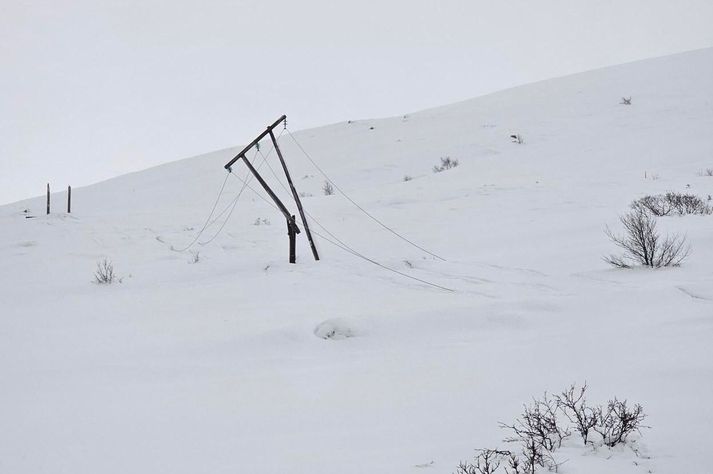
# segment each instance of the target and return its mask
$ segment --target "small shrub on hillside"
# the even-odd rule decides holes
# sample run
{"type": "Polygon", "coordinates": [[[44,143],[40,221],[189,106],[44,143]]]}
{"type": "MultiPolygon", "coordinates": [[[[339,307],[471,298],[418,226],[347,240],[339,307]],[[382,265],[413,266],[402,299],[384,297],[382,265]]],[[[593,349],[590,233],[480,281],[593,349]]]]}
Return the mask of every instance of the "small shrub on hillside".
{"type": "Polygon", "coordinates": [[[406,175],[403,177],[403,181],[406,182],[410,181],[414,178],[410,177],[412,176],[406,175]]]}
{"type": "Polygon", "coordinates": [[[631,105],[632,98],[630,97],[622,97],[620,103],[622,105],[631,105]]]}
{"type": "Polygon", "coordinates": [[[549,398],[546,393],[541,400],[533,399],[533,403],[529,406],[524,406],[523,412],[512,425],[501,423],[501,427],[512,431],[513,435],[505,439],[506,443],[520,443],[523,464],[529,467],[530,471],[534,472],[536,466],[546,467],[550,469],[556,468],[557,464],[552,454],[556,449],[560,448],[564,439],[570,435],[570,431],[558,423],[557,412],[558,407],[556,401],[549,398]]]}
{"type": "Polygon", "coordinates": [[[713,168],[706,168],[706,169],[699,171],[698,174],[699,176],[712,177],[713,177],[713,168]]]}
{"type": "Polygon", "coordinates": [[[627,407],[627,400],[620,401],[615,398],[609,401],[606,407],[599,407],[597,412],[598,422],[593,428],[602,436],[602,442],[607,446],[612,447],[625,442],[627,437],[634,432],[640,432],[640,428],[643,427],[642,423],[646,416],[641,405],[637,404],[632,408],[627,407]]]}
{"type": "Polygon", "coordinates": [[[554,454],[572,429],[581,434],[585,444],[597,444],[611,447],[626,443],[629,436],[643,428],[642,422],[645,418],[641,405],[637,404],[629,408],[626,401],[621,402],[616,398],[608,402],[606,406],[588,406],[585,401],[586,383],[580,388],[573,384],[565,391],[551,399],[546,395],[540,400],[534,399],[532,405],[526,406],[522,415],[512,425],[502,424],[500,426],[513,432],[513,436],[505,439],[506,442],[517,443],[519,448],[514,451],[495,449],[477,449],[478,453],[472,462],[461,462],[454,474],[535,474],[541,466],[552,472],[557,472],[560,465],[554,458],[554,454]],[[562,415],[573,424],[565,427],[557,416],[562,415]],[[592,440],[592,435],[597,435],[598,440],[592,440]]]}
{"type": "Polygon", "coordinates": [[[334,193],[334,188],[332,184],[328,181],[325,181],[323,186],[322,188],[324,195],[333,195],[334,193]]]}
{"type": "Polygon", "coordinates": [[[449,157],[441,157],[440,160],[440,165],[433,166],[433,172],[438,173],[458,166],[460,162],[456,159],[452,159],[449,157]]]}
{"type": "Polygon", "coordinates": [[[529,406],[524,406],[522,415],[511,425],[501,423],[501,427],[511,430],[515,435],[505,440],[509,442],[515,442],[528,439],[534,439],[539,446],[548,451],[552,451],[557,448],[561,447],[562,442],[570,433],[558,424],[556,412],[558,407],[555,400],[549,398],[546,393],[542,400],[533,399],[533,403],[529,406]]]}
{"type": "Polygon", "coordinates": [[[585,445],[589,442],[589,437],[591,430],[597,426],[599,420],[598,411],[593,407],[588,406],[585,398],[585,394],[587,387],[586,383],[578,390],[574,384],[560,394],[555,396],[555,399],[559,409],[574,426],[574,430],[578,432],[582,438],[585,445]]]}
{"type": "Polygon", "coordinates": [[[120,282],[120,279],[117,278],[114,269],[113,264],[109,259],[104,258],[101,262],[97,262],[97,269],[95,272],[95,279],[96,283],[101,284],[111,284],[116,281],[120,282]]]}
{"type": "Polygon", "coordinates": [[[701,215],[708,215],[713,213],[713,208],[697,195],[672,192],[668,192],[660,195],[646,196],[632,202],[631,207],[635,209],[640,208],[656,216],[681,215],[688,215],[692,214],[701,215]]]}
{"type": "Polygon", "coordinates": [[[656,218],[639,205],[629,213],[619,218],[625,229],[624,235],[616,235],[607,227],[604,232],[615,244],[624,250],[624,254],[620,256],[613,255],[603,258],[608,263],[619,268],[629,268],[634,264],[638,264],[653,268],[677,266],[689,255],[690,251],[685,238],[676,234],[661,237],[656,228],[656,218]]]}

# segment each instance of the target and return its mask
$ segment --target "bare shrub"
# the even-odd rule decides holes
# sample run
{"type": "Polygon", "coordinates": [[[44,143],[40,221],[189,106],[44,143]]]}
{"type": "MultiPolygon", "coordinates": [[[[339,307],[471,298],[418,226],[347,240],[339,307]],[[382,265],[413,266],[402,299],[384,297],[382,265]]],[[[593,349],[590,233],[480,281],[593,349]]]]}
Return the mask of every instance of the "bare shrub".
{"type": "Polygon", "coordinates": [[[560,410],[574,426],[574,430],[578,432],[582,438],[585,445],[589,442],[589,432],[598,424],[598,413],[597,409],[588,406],[586,402],[585,395],[587,388],[586,382],[581,388],[577,389],[575,383],[559,395],[555,395],[555,400],[560,410]]]}
{"type": "Polygon", "coordinates": [[[558,424],[556,413],[558,404],[545,393],[541,400],[533,399],[533,403],[529,406],[523,406],[523,411],[520,418],[516,419],[512,426],[501,423],[501,427],[514,431],[514,436],[506,439],[507,442],[515,442],[529,439],[533,439],[547,451],[552,451],[557,448],[561,447],[562,442],[570,433],[558,424]]]}
{"type": "Polygon", "coordinates": [[[458,166],[460,162],[456,159],[452,159],[449,157],[440,157],[440,165],[433,166],[433,172],[438,173],[458,166]]]}
{"type": "Polygon", "coordinates": [[[530,463],[529,459],[524,460],[519,457],[514,453],[510,453],[507,458],[507,463],[504,468],[506,474],[530,474],[534,473],[535,465],[531,464],[530,463]]]}
{"type": "Polygon", "coordinates": [[[627,400],[619,401],[616,397],[609,401],[606,407],[599,407],[597,415],[598,419],[598,423],[594,428],[602,437],[602,442],[606,445],[612,447],[620,443],[624,443],[629,435],[634,432],[640,432],[640,429],[644,427],[642,423],[646,417],[640,404],[636,404],[631,410],[627,406],[627,400]]]}
{"type": "Polygon", "coordinates": [[[545,393],[541,400],[534,399],[530,406],[524,405],[522,415],[510,426],[501,422],[500,426],[513,432],[513,436],[506,438],[505,442],[519,443],[521,448],[520,468],[526,469],[522,472],[534,473],[537,465],[556,470],[557,464],[552,454],[557,448],[561,447],[563,440],[570,435],[569,431],[558,423],[557,414],[557,403],[545,393]]]}
{"type": "Polygon", "coordinates": [[[410,177],[412,176],[406,175],[403,177],[403,181],[406,182],[410,181],[414,178],[410,177]]]}
{"type": "Polygon", "coordinates": [[[708,215],[713,213],[713,207],[709,206],[705,201],[696,195],[672,192],[668,192],[661,195],[645,196],[631,203],[631,208],[641,208],[656,216],[666,216],[674,214],[683,215],[708,215]]]}
{"type": "Polygon", "coordinates": [[[523,144],[525,142],[520,134],[512,134],[511,133],[510,138],[513,143],[519,144],[523,144]]]}
{"type": "Polygon", "coordinates": [[[505,459],[512,454],[508,451],[503,451],[491,449],[479,449],[479,454],[475,457],[474,462],[460,462],[457,468],[456,474],[495,474],[500,465],[505,459]]]}
{"type": "Polygon", "coordinates": [[[707,169],[700,170],[697,174],[700,176],[709,177],[713,177],[713,168],[705,168],[707,169]]]}
{"type": "Polygon", "coordinates": [[[325,181],[323,186],[322,188],[324,195],[333,195],[334,193],[334,188],[332,184],[328,181],[325,181]]]}
{"type": "Polygon", "coordinates": [[[101,262],[97,262],[97,269],[95,272],[95,279],[96,283],[101,284],[111,284],[118,280],[114,271],[113,263],[105,257],[101,262]]]}
{"type": "Polygon", "coordinates": [[[620,256],[613,255],[603,258],[607,262],[617,267],[628,268],[633,263],[655,268],[677,266],[690,254],[690,248],[687,244],[686,239],[676,234],[662,238],[656,228],[656,219],[642,207],[635,207],[631,212],[620,217],[620,221],[625,229],[625,235],[616,235],[607,227],[604,232],[615,244],[624,250],[624,255],[620,256]]]}
{"type": "Polygon", "coordinates": [[[620,103],[622,105],[631,105],[632,98],[631,97],[622,97],[620,103]]]}
{"type": "Polygon", "coordinates": [[[664,199],[663,195],[657,195],[655,196],[645,196],[637,200],[632,202],[631,207],[634,209],[640,208],[656,216],[665,216],[670,215],[673,211],[673,207],[670,202],[664,199]]]}
{"type": "Polygon", "coordinates": [[[598,433],[602,439],[595,442],[599,445],[605,445],[611,447],[627,442],[627,437],[645,427],[642,423],[645,418],[642,406],[638,404],[629,409],[626,400],[622,402],[615,398],[607,403],[606,407],[598,406],[588,406],[585,399],[586,382],[581,388],[573,384],[566,390],[550,399],[546,392],[542,399],[533,399],[532,405],[524,406],[523,414],[511,425],[500,423],[500,427],[512,431],[513,435],[505,439],[506,442],[518,444],[518,449],[514,451],[494,449],[477,449],[478,454],[472,462],[460,462],[455,474],[491,474],[504,471],[505,474],[535,474],[541,466],[551,472],[556,472],[563,463],[555,461],[554,452],[561,446],[564,439],[569,436],[571,428],[580,433],[585,443],[595,444],[591,437],[598,433]],[[573,424],[565,427],[559,423],[558,417],[561,413],[573,424]]]}

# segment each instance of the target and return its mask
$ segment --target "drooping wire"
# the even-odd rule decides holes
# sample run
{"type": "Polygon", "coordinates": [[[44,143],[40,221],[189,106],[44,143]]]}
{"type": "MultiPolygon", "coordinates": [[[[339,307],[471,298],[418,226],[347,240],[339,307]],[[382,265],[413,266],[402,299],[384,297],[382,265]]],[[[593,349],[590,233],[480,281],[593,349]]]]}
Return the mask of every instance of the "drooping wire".
{"type": "Polygon", "coordinates": [[[234,174],[232,175],[242,183],[244,188],[250,189],[254,194],[276,210],[281,213],[280,209],[272,202],[266,198],[258,191],[249,184],[247,179],[242,178],[234,174]]]}
{"type": "Polygon", "coordinates": [[[382,264],[377,261],[362,254],[354,250],[349,247],[333,241],[314,230],[311,231],[313,233],[322,239],[343,250],[351,254],[383,269],[397,274],[399,275],[442,290],[450,292],[455,292],[455,290],[412,276],[400,271],[382,264]]]}
{"type": "Polygon", "coordinates": [[[182,252],[187,250],[195,244],[198,240],[204,231],[211,225],[210,221],[216,209],[225,188],[229,175],[230,174],[226,174],[225,178],[220,188],[220,190],[211,210],[202,228],[196,235],[192,241],[185,247],[181,249],[176,249],[171,246],[171,249],[178,252],[182,252]]]}
{"type": "MultiPolygon", "coordinates": [[[[230,219],[234,210],[237,205],[239,199],[245,188],[245,186],[242,187],[238,193],[236,197],[233,201],[227,216],[221,225],[212,237],[207,240],[203,242],[199,242],[199,245],[204,246],[212,242],[222,231],[227,223],[230,219]]],[[[229,174],[233,174],[230,171],[229,174]]]]}
{"type": "Polygon", "coordinates": [[[356,202],[341,189],[312,158],[297,140],[289,129],[286,126],[285,129],[290,137],[296,145],[313,165],[335,189],[336,189],[350,202],[367,216],[379,225],[400,239],[426,253],[443,261],[447,261],[444,258],[425,248],[415,243],[385,224],[380,220],[370,213],[356,202]]]}
{"type": "MultiPolygon", "coordinates": [[[[449,292],[455,292],[455,290],[433,283],[429,281],[412,276],[383,264],[355,250],[331,232],[314,217],[309,212],[305,211],[305,213],[310,219],[314,223],[333,239],[331,239],[312,229],[311,232],[318,236],[322,239],[343,250],[351,254],[383,269],[430,286],[449,292]]],[[[237,179],[243,181],[244,185],[265,202],[279,212],[277,206],[252,187],[247,182],[236,176],[237,179]]],[[[280,185],[287,191],[286,187],[275,173],[275,177],[280,185]]]]}
{"type": "MultiPolygon", "coordinates": [[[[263,159],[263,161],[256,165],[256,169],[259,171],[264,164],[268,164],[267,159],[271,154],[274,150],[274,148],[270,149],[266,155],[263,154],[257,145],[255,149],[259,152],[263,159]]],[[[213,225],[223,214],[233,207],[234,203],[240,196],[236,196],[213,220],[208,226],[209,227],[213,225]]],[[[248,172],[245,172],[249,182],[254,177],[248,172]]],[[[284,132],[284,130],[280,132],[277,138],[278,141],[284,132]]],[[[257,155],[254,155],[253,159],[255,159],[257,155]]]]}
{"type": "MultiPolygon", "coordinates": [[[[212,242],[222,231],[230,219],[240,197],[244,191],[248,183],[253,177],[251,174],[247,173],[245,180],[239,179],[243,182],[243,186],[231,203],[228,204],[216,217],[208,226],[209,227],[213,225],[224,213],[230,209],[228,215],[221,225],[217,232],[210,238],[206,241],[198,243],[203,246],[212,242]]],[[[256,169],[259,170],[263,165],[267,163],[267,159],[274,150],[274,147],[268,151],[267,155],[263,154],[258,145],[256,147],[256,151],[253,157],[254,160],[259,152],[263,159],[258,165],[256,169]]],[[[282,130],[276,139],[277,141],[281,137],[285,130],[282,130]]],[[[230,170],[228,174],[229,175],[234,174],[230,170]]]]}
{"type": "MultiPolygon", "coordinates": [[[[395,273],[399,275],[435,288],[450,292],[455,292],[455,290],[412,276],[383,264],[355,250],[336,236],[324,226],[312,215],[306,212],[307,216],[326,233],[332,237],[331,239],[313,230],[312,232],[319,237],[346,252],[356,257],[366,261],[385,270],[395,273]]],[[[207,241],[200,245],[204,245],[215,239],[225,226],[232,214],[232,212],[240,196],[246,188],[250,190],[271,207],[280,212],[277,206],[249,184],[252,174],[242,178],[233,173],[228,173],[228,176],[233,176],[240,181],[243,185],[235,199],[233,201],[231,210],[227,217],[216,234],[207,241]]],[[[266,163],[279,184],[285,191],[289,193],[286,186],[285,186],[269,164],[267,158],[270,154],[270,152],[266,155],[257,149],[255,157],[259,152],[264,159],[257,168],[259,170],[262,165],[266,163]]]]}

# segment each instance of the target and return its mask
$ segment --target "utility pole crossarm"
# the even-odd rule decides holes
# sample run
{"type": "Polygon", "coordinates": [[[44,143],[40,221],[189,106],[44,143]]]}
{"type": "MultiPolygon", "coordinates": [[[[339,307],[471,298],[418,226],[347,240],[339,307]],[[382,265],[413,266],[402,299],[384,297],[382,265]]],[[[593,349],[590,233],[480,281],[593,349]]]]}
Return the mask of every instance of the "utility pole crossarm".
{"type": "Polygon", "coordinates": [[[286,120],[286,115],[282,115],[279,119],[272,124],[262,133],[248,145],[232,159],[223,167],[229,171],[233,164],[242,157],[244,157],[247,152],[266,136],[276,127],[281,123],[286,120]]]}

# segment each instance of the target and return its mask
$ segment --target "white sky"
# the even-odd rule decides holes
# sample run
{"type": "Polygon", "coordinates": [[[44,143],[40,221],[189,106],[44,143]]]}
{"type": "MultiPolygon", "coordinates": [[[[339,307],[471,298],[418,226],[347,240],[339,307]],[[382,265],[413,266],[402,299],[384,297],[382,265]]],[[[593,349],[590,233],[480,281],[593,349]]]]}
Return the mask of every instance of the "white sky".
{"type": "Polygon", "coordinates": [[[103,0],[0,0],[0,203],[40,194],[49,180],[54,189],[82,185],[168,161],[244,143],[284,112],[295,130],[343,120],[398,115],[469,98],[519,84],[648,57],[713,46],[713,0],[382,0],[377,2],[350,0],[199,1],[103,0]]]}

